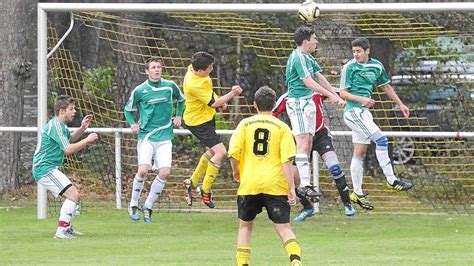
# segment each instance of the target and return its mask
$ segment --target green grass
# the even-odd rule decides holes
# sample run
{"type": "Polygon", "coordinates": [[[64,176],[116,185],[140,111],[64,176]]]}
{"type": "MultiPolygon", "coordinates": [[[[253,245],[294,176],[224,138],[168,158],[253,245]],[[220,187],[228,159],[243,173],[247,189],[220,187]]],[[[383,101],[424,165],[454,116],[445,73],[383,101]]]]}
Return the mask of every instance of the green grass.
{"type": "MultiPolygon", "coordinates": [[[[30,206],[25,208],[0,208],[0,265],[16,264],[57,264],[80,265],[89,264],[100,265],[104,264],[121,265],[142,264],[165,265],[235,265],[235,255],[237,226],[238,220],[235,213],[179,213],[165,212],[157,213],[152,224],[130,221],[125,211],[89,208],[74,220],[74,225],[86,234],[71,240],[59,240],[53,239],[57,219],[36,220],[36,210],[30,206]]],[[[293,229],[303,249],[303,262],[307,265],[439,265],[474,265],[474,218],[468,216],[390,215],[374,213],[359,213],[354,217],[343,217],[340,213],[318,215],[303,223],[292,223],[293,229]]],[[[289,265],[282,245],[264,212],[257,219],[253,235],[251,265],[289,265]]]]}

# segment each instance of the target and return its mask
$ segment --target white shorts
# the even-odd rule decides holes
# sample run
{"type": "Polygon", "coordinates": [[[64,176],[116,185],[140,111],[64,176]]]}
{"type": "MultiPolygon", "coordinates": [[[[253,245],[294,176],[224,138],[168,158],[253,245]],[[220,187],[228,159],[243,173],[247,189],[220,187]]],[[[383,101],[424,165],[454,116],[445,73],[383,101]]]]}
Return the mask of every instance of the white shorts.
{"type": "Polygon", "coordinates": [[[355,107],[351,109],[344,112],[344,121],[346,125],[352,129],[352,142],[360,144],[370,144],[370,138],[375,132],[380,131],[380,128],[374,123],[372,114],[368,108],[361,108],[355,107]]]}
{"type": "Polygon", "coordinates": [[[311,96],[307,98],[288,98],[286,103],[286,107],[287,113],[290,119],[292,127],[292,132],[294,136],[307,133],[313,135],[315,134],[316,120],[316,107],[314,102],[311,96]]]}
{"type": "Polygon", "coordinates": [[[49,173],[40,179],[39,179],[37,183],[42,185],[53,194],[54,197],[58,197],[58,195],[62,195],[68,188],[72,186],[72,184],[68,177],[63,174],[62,172],[57,169],[55,169],[49,173]]]}
{"type": "Polygon", "coordinates": [[[162,141],[158,142],[151,142],[147,140],[142,140],[137,143],[138,161],[138,165],[147,165],[151,166],[153,170],[157,170],[161,168],[166,167],[171,168],[172,158],[172,144],[171,140],[162,141]]]}

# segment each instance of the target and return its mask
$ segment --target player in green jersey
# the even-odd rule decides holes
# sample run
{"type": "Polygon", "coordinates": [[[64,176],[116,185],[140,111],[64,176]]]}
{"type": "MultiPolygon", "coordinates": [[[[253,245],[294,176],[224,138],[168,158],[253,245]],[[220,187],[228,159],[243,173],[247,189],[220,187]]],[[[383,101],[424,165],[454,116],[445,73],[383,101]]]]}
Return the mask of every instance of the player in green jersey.
{"type": "Polygon", "coordinates": [[[321,69],[311,54],[316,51],[317,42],[315,31],[308,27],[304,26],[297,29],[294,34],[294,38],[297,48],[290,55],[286,67],[286,80],[288,88],[287,113],[291,122],[292,131],[296,141],[297,153],[295,159],[301,182],[298,188],[298,194],[315,202],[320,194],[310,185],[309,155],[311,151],[313,137],[315,134],[315,123],[316,107],[312,97],[313,93],[316,92],[328,98],[330,102],[337,105],[344,106],[344,101],[335,93],[335,89],[332,86],[322,74],[321,69]]]}
{"type": "Polygon", "coordinates": [[[405,118],[409,118],[409,108],[402,102],[393,89],[390,84],[390,80],[381,62],[375,59],[369,57],[370,49],[370,42],[365,38],[359,38],[352,41],[352,51],[354,58],[344,65],[341,73],[340,88],[340,96],[346,100],[346,105],[344,113],[344,121],[352,130],[352,138],[354,150],[350,168],[354,191],[350,196],[352,201],[358,204],[363,208],[370,210],[374,209],[373,205],[367,200],[362,190],[363,168],[363,161],[366,154],[367,148],[371,141],[375,142],[376,146],[376,157],[390,187],[396,190],[403,191],[409,190],[412,186],[412,184],[398,179],[395,175],[393,169],[388,153],[388,139],[374,122],[369,108],[375,104],[375,100],[371,98],[374,87],[381,87],[390,99],[392,99],[399,107],[405,118]]]}
{"type": "Polygon", "coordinates": [[[170,174],[172,158],[172,152],[173,126],[178,127],[181,125],[184,106],[184,97],[176,83],[170,80],[162,78],[162,63],[160,59],[156,57],[152,57],[145,62],[145,71],[149,78],[133,90],[124,110],[124,114],[134,133],[138,133],[138,143],[137,147],[138,159],[138,170],[134,178],[132,192],[129,207],[129,215],[131,219],[136,221],[140,220],[140,211],[138,203],[143,186],[149,170],[158,170],[158,173],[153,182],[149,191],[148,197],[142,207],[143,217],[145,222],[152,222],[151,216],[153,204],[158,198],[161,193],[170,174]],[[139,115],[139,122],[135,121],[133,113],[138,111],[139,115]],[[175,117],[173,117],[173,101],[176,100],[176,106],[175,117]]]}
{"type": "Polygon", "coordinates": [[[60,211],[58,225],[54,238],[66,239],[73,238],[73,235],[82,234],[72,229],[71,222],[76,213],[79,204],[80,196],[78,190],[71,182],[58,168],[62,165],[65,155],[70,155],[79,151],[86,147],[86,145],[94,142],[99,136],[95,133],[89,134],[85,139],[78,141],[83,132],[89,127],[93,117],[92,115],[87,115],[83,118],[80,128],[72,133],[68,129],[66,124],[72,121],[76,113],[74,100],[71,96],[64,95],[56,97],[54,107],[55,115],[45,126],[42,131],[40,141],[35,152],[33,159],[33,177],[38,184],[43,186],[48,190],[56,197],[59,195],[65,198],[60,211]]]}

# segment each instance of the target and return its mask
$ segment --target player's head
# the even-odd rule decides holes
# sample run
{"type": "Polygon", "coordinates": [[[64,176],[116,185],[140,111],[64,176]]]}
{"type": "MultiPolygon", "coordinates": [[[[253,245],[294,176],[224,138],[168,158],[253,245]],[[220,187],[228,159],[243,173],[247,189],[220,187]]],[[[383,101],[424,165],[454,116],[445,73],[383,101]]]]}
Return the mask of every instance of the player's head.
{"type": "Polygon", "coordinates": [[[198,73],[198,75],[203,76],[208,76],[213,69],[213,67],[214,57],[210,54],[206,52],[201,51],[194,54],[193,55],[191,59],[191,63],[194,71],[198,73]]]}
{"type": "Polygon", "coordinates": [[[55,101],[54,106],[55,115],[59,117],[63,122],[71,122],[73,119],[76,112],[75,107],[75,101],[72,96],[66,95],[61,95],[57,97],[56,97],[55,101]]]}
{"type": "Polygon", "coordinates": [[[302,26],[302,27],[297,28],[294,34],[294,40],[297,46],[302,48],[303,51],[311,53],[315,51],[318,43],[315,32],[312,28],[306,26],[302,26]]]}
{"type": "Polygon", "coordinates": [[[362,38],[358,38],[352,41],[351,43],[353,55],[355,60],[360,63],[365,63],[367,62],[369,58],[370,48],[370,44],[368,39],[363,37],[362,38]]]}
{"type": "Polygon", "coordinates": [[[161,78],[162,70],[162,62],[160,58],[156,57],[152,57],[148,59],[147,59],[145,63],[145,71],[148,76],[148,78],[152,81],[156,82],[157,81],[161,78]]]}
{"type": "Polygon", "coordinates": [[[256,92],[254,96],[254,105],[260,113],[261,112],[265,112],[272,111],[273,107],[275,106],[276,98],[276,94],[274,90],[267,86],[261,86],[256,92]]]}

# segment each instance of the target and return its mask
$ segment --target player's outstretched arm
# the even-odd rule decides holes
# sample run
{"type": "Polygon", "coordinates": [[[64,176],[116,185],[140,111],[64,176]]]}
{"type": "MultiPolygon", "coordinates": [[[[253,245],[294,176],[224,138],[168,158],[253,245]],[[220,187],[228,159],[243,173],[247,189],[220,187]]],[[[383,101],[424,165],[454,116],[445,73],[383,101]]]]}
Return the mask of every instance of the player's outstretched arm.
{"type": "Polygon", "coordinates": [[[227,103],[229,101],[234,97],[239,95],[242,93],[242,89],[240,86],[236,85],[232,87],[231,91],[224,95],[225,96],[220,97],[217,99],[215,101],[211,106],[211,107],[216,108],[220,107],[227,103]]]}
{"type": "Polygon", "coordinates": [[[406,119],[407,118],[409,117],[409,109],[401,100],[396,93],[393,88],[390,84],[385,84],[382,88],[389,98],[393,100],[398,106],[399,104],[400,109],[406,119]]]}
{"type": "Polygon", "coordinates": [[[74,143],[70,144],[66,147],[65,152],[66,155],[70,155],[75,153],[81,150],[87,146],[89,144],[94,142],[98,139],[98,135],[95,133],[91,133],[84,139],[76,143],[74,143]]]}

